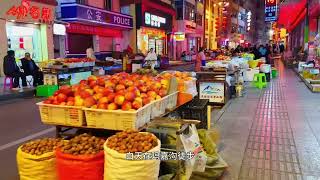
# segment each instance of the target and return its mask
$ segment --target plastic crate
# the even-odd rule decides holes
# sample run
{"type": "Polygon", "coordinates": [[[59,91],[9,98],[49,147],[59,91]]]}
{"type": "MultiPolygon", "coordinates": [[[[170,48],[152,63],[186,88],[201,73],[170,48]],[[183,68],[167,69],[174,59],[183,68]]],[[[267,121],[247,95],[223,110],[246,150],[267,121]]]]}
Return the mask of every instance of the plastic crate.
{"type": "Polygon", "coordinates": [[[193,100],[185,105],[183,109],[180,110],[181,117],[184,119],[189,119],[198,120],[202,122],[196,126],[198,127],[196,128],[203,128],[207,129],[208,125],[207,124],[207,106],[209,101],[196,98],[193,99],[193,100]]]}
{"type": "Polygon", "coordinates": [[[74,126],[84,126],[85,124],[85,119],[84,112],[82,107],[70,106],[53,105],[49,104],[45,104],[42,102],[38,103],[37,103],[40,112],[41,120],[43,123],[48,124],[67,125],[74,126]]]}
{"type": "Polygon", "coordinates": [[[36,96],[41,97],[48,97],[53,95],[55,91],[57,91],[59,89],[58,85],[39,85],[41,86],[37,86],[36,91],[36,96]]]}
{"type": "Polygon", "coordinates": [[[175,92],[167,96],[167,97],[164,101],[165,105],[166,103],[166,108],[164,108],[169,110],[175,108],[177,106],[178,94],[180,92],[177,92],[179,91],[175,92]]]}
{"type": "Polygon", "coordinates": [[[138,129],[143,126],[150,121],[153,102],[149,104],[144,106],[136,111],[132,111],[112,110],[104,110],[98,109],[84,108],[86,118],[86,122],[88,127],[92,127],[113,130],[138,129]]]}
{"type": "Polygon", "coordinates": [[[166,108],[166,104],[165,103],[169,101],[165,100],[170,96],[166,96],[162,98],[162,99],[154,101],[152,104],[151,117],[152,118],[158,117],[165,113],[166,108]]]}

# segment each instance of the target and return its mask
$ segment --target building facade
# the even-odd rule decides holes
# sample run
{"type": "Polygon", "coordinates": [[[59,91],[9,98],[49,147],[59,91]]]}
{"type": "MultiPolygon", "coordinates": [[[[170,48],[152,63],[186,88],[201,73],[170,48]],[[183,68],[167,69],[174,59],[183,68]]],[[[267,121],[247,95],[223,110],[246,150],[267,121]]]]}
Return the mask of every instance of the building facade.
{"type": "Polygon", "coordinates": [[[16,55],[17,60],[22,58],[26,52],[29,52],[34,60],[37,62],[39,62],[53,58],[53,31],[52,31],[55,14],[56,1],[50,0],[45,1],[43,0],[35,0],[31,1],[27,0],[11,0],[9,1],[0,1],[0,31],[4,33],[0,33],[0,41],[2,42],[0,45],[0,74],[3,75],[3,58],[7,53],[8,50],[14,50],[16,55]]]}

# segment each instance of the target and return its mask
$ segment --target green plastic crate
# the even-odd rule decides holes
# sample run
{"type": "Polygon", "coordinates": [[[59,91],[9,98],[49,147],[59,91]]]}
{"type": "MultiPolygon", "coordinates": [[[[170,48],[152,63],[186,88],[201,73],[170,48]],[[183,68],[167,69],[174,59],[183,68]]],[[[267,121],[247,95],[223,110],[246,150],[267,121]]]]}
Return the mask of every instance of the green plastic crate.
{"type": "Polygon", "coordinates": [[[41,86],[37,86],[36,91],[36,96],[41,97],[48,97],[53,95],[55,91],[56,91],[60,88],[59,87],[58,85],[39,85],[41,86]]]}

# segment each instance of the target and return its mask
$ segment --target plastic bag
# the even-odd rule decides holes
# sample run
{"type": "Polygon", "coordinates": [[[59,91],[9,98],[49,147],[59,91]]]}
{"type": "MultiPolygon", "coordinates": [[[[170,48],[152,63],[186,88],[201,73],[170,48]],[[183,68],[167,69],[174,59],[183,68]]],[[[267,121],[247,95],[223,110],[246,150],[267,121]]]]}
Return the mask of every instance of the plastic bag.
{"type": "Polygon", "coordinates": [[[58,179],[61,180],[102,180],[103,178],[104,170],[103,165],[104,167],[104,152],[102,151],[95,155],[77,155],[79,156],[69,154],[65,154],[63,153],[59,150],[56,151],[57,165],[57,169],[58,179]]]}
{"type": "Polygon", "coordinates": [[[17,161],[18,169],[20,177],[20,180],[55,180],[57,179],[56,170],[56,160],[54,152],[52,152],[46,153],[40,156],[37,156],[26,153],[21,150],[20,146],[17,151],[17,161]]]}
{"type": "MultiPolygon", "coordinates": [[[[104,166],[105,170],[104,175],[104,180],[130,180],[128,179],[137,180],[158,180],[158,178],[160,167],[160,160],[153,159],[151,160],[127,160],[126,154],[118,153],[118,152],[107,147],[107,141],[104,145],[105,155],[105,164],[104,166]]],[[[160,152],[160,149],[161,143],[158,139],[158,146],[157,146],[149,151],[147,152],[160,152]]]]}

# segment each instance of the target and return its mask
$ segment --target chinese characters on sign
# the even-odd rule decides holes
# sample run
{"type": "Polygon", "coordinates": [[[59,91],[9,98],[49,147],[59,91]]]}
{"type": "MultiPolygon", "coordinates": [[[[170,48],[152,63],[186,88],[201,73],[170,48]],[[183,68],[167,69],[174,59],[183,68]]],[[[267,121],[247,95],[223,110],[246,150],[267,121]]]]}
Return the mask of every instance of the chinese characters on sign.
{"type": "Polygon", "coordinates": [[[133,20],[132,16],[126,15],[119,13],[104,10],[91,7],[82,5],[74,4],[62,4],[61,7],[62,20],[67,21],[72,21],[76,20],[78,21],[82,21],[98,24],[111,25],[126,28],[132,28],[133,26],[133,20]],[[72,13],[72,12],[76,12],[77,13],[72,13]]]}
{"type": "Polygon", "coordinates": [[[276,21],[277,19],[278,9],[278,5],[277,0],[265,0],[265,21],[268,22],[276,21]]]}
{"type": "Polygon", "coordinates": [[[152,26],[153,27],[161,27],[161,24],[166,24],[166,19],[162,17],[148,13],[147,11],[145,14],[145,24],[148,25],[152,26]]]}
{"type": "Polygon", "coordinates": [[[16,16],[17,20],[21,20],[29,16],[33,19],[35,20],[39,20],[43,22],[47,22],[52,21],[53,16],[52,12],[53,13],[51,9],[46,7],[42,7],[42,8],[37,6],[31,5],[29,1],[25,0],[22,0],[21,5],[17,6],[12,6],[6,13],[7,15],[16,16]]]}
{"type": "Polygon", "coordinates": [[[224,103],[224,96],[225,98],[224,91],[224,83],[220,82],[201,82],[200,85],[200,90],[199,88],[200,95],[199,93],[200,99],[209,99],[209,102],[220,103],[224,103]]]}

